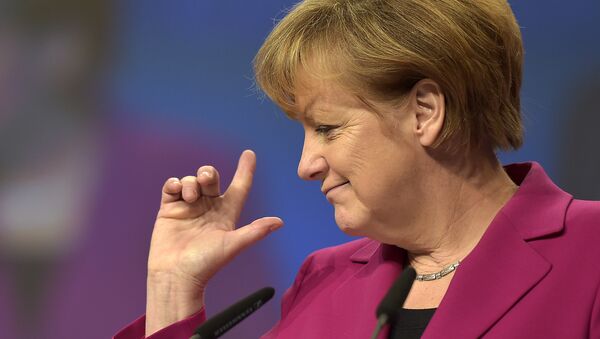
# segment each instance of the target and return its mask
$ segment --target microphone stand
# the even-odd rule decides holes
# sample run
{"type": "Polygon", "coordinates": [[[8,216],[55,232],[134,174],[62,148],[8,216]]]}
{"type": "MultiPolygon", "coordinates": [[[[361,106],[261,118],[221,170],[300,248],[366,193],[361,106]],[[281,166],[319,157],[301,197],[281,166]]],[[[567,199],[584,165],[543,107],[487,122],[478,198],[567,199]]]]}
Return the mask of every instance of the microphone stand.
{"type": "Polygon", "coordinates": [[[416,272],[411,266],[407,266],[388,291],[380,303],[376,311],[377,320],[377,324],[372,336],[371,339],[377,339],[382,329],[391,321],[395,321],[398,315],[398,311],[403,305],[409,293],[416,276],[416,272]]]}

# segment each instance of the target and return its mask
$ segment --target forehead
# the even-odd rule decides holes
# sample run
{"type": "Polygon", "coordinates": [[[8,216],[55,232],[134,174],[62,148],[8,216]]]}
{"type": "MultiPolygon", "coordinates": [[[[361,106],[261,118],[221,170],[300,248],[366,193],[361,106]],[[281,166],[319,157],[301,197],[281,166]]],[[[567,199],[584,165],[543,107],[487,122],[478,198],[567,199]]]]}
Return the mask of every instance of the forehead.
{"type": "Polygon", "coordinates": [[[309,117],[319,112],[333,113],[356,108],[366,108],[363,102],[350,90],[334,79],[328,79],[309,74],[305,72],[299,72],[297,76],[294,91],[294,95],[293,118],[300,120],[305,117],[309,117]]]}
{"type": "Polygon", "coordinates": [[[362,115],[365,113],[376,117],[385,124],[390,123],[386,117],[390,117],[394,116],[399,107],[394,104],[389,104],[369,99],[365,96],[361,95],[359,91],[352,90],[336,79],[329,79],[308,74],[299,74],[295,83],[294,92],[294,101],[291,112],[287,112],[288,116],[294,120],[300,121],[313,122],[318,119],[337,118],[349,119],[356,115],[362,115]]]}

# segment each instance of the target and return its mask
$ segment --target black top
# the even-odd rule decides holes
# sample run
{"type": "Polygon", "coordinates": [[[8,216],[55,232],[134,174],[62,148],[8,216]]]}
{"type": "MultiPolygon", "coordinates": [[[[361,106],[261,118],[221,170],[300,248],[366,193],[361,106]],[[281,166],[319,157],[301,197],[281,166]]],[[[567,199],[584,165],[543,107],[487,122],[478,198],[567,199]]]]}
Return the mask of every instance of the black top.
{"type": "Polygon", "coordinates": [[[419,339],[424,332],[426,327],[436,311],[436,308],[428,309],[404,309],[404,308],[399,311],[397,321],[392,327],[390,333],[390,339],[419,339]]]}

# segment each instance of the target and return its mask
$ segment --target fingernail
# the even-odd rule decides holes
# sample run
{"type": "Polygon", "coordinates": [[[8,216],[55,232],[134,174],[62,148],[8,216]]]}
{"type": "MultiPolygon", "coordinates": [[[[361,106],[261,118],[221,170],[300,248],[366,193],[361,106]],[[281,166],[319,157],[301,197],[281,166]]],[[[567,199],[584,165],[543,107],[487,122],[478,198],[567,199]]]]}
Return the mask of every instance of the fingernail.
{"type": "Polygon", "coordinates": [[[207,171],[202,171],[200,175],[203,176],[207,177],[208,178],[212,178],[212,173],[207,171]]]}

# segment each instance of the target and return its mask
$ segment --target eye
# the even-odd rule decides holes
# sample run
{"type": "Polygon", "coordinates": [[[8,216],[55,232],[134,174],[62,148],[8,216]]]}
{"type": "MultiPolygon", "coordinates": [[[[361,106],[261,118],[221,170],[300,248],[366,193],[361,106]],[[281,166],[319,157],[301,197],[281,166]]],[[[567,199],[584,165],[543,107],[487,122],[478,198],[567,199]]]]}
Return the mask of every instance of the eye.
{"type": "Polygon", "coordinates": [[[324,135],[327,136],[332,130],[336,128],[336,126],[328,125],[319,125],[315,130],[316,133],[320,135],[324,135]]]}

